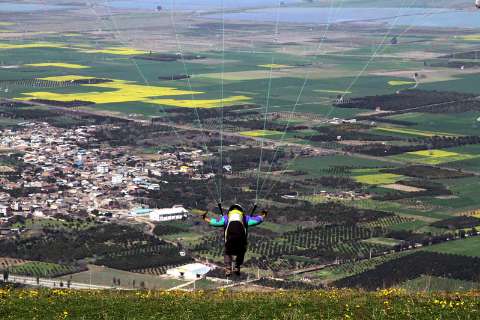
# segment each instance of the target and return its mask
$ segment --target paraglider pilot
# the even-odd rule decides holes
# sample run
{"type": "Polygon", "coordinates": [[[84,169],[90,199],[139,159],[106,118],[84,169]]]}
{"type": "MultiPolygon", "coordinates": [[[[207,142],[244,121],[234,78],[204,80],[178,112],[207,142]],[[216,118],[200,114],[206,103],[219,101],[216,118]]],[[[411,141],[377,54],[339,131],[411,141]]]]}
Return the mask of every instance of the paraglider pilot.
{"type": "Polygon", "coordinates": [[[236,276],[240,275],[240,268],[244,261],[244,257],[247,249],[247,240],[249,227],[253,227],[263,223],[267,215],[267,211],[263,210],[260,215],[254,215],[257,206],[255,205],[250,214],[246,214],[242,206],[235,204],[230,207],[226,213],[223,212],[222,205],[219,204],[220,211],[222,216],[218,219],[212,218],[207,218],[207,212],[203,214],[203,220],[207,222],[212,227],[224,227],[224,241],[225,243],[224,252],[225,274],[228,278],[232,273],[232,265],[234,255],[235,257],[235,265],[234,272],[236,276]]]}

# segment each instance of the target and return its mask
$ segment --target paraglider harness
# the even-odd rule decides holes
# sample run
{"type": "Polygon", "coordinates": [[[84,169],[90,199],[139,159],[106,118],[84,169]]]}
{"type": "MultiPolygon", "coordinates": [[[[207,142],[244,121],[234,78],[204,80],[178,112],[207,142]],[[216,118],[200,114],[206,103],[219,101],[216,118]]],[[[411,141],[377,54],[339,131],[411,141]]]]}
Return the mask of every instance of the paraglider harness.
{"type": "MultiPolygon", "coordinates": [[[[244,209],[238,204],[233,204],[229,209],[227,213],[228,223],[224,227],[224,232],[225,248],[226,254],[236,255],[241,253],[245,251],[247,246],[248,230],[248,225],[247,216],[244,209]]],[[[224,216],[224,212],[221,202],[218,205],[221,215],[224,216]]],[[[255,204],[251,211],[252,217],[258,206],[255,204]]]]}

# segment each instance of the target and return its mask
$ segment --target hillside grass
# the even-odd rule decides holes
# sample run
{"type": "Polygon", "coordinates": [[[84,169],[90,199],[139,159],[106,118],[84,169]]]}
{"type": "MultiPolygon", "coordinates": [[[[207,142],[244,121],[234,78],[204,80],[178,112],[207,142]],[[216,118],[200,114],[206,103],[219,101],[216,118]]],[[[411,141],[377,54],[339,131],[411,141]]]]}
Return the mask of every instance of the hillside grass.
{"type": "Polygon", "coordinates": [[[437,277],[429,276],[422,276],[413,280],[409,280],[401,284],[400,287],[405,289],[410,292],[425,291],[455,291],[476,290],[480,289],[480,283],[476,282],[466,281],[448,278],[437,277]]]}
{"type": "Polygon", "coordinates": [[[6,319],[176,319],[323,319],[416,319],[478,319],[480,315],[480,292],[473,292],[449,294],[436,293],[420,293],[408,294],[405,290],[393,289],[370,293],[352,290],[308,291],[277,291],[266,294],[257,292],[202,291],[190,292],[136,291],[127,292],[101,291],[37,290],[11,290],[5,289],[0,291],[0,318],[6,319]]]}

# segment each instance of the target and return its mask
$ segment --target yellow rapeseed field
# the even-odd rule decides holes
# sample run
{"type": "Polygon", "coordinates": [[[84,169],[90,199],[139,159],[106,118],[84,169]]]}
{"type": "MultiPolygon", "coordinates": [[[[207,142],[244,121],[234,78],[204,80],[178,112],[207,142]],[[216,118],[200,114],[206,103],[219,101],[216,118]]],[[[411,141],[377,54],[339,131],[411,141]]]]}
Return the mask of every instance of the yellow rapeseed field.
{"type": "Polygon", "coordinates": [[[413,81],[407,81],[395,80],[391,80],[393,81],[388,81],[388,84],[391,86],[398,86],[409,85],[413,85],[417,83],[413,81]]]}
{"type": "Polygon", "coordinates": [[[248,131],[240,132],[240,135],[251,137],[262,137],[276,135],[282,134],[282,132],[270,130],[251,130],[253,131],[248,131]]]}
{"type": "Polygon", "coordinates": [[[107,47],[109,48],[99,49],[89,49],[85,50],[84,48],[78,49],[80,51],[86,53],[99,53],[103,54],[122,55],[136,55],[145,54],[149,52],[125,47],[107,47]]]}
{"type": "Polygon", "coordinates": [[[49,63],[41,63],[25,64],[25,66],[34,67],[57,67],[61,68],[80,69],[84,69],[89,68],[91,67],[77,64],[66,63],[56,62],[51,62],[49,63]]]}
{"type": "Polygon", "coordinates": [[[63,76],[56,76],[40,78],[40,80],[55,81],[61,82],[64,81],[87,80],[85,79],[94,79],[95,77],[88,76],[70,75],[65,75],[63,76]]]}
{"type": "Polygon", "coordinates": [[[409,152],[409,154],[427,157],[440,158],[451,157],[455,157],[460,155],[459,153],[446,151],[444,150],[420,150],[422,151],[409,152]]]}
{"type": "MultiPolygon", "coordinates": [[[[191,95],[200,95],[206,92],[183,90],[171,87],[161,87],[138,84],[131,81],[112,79],[112,82],[86,84],[82,84],[81,87],[92,89],[88,92],[60,93],[43,91],[22,93],[23,97],[19,97],[16,99],[26,101],[34,99],[60,101],[66,102],[75,100],[88,101],[98,104],[136,102],[141,102],[175,107],[188,108],[218,108],[224,106],[231,106],[243,102],[248,102],[251,98],[244,96],[233,96],[222,99],[191,99],[191,95]],[[171,99],[177,96],[188,96],[188,99],[171,99]]],[[[75,75],[65,75],[40,78],[42,80],[63,82],[79,80],[94,79],[95,77],[75,75]]],[[[58,66],[75,68],[84,66],[65,63],[39,63],[30,65],[37,66],[58,66]]]]}
{"type": "MultiPolygon", "coordinates": [[[[231,106],[241,102],[246,102],[251,99],[246,96],[232,96],[221,99],[191,99],[191,95],[197,95],[204,94],[204,92],[198,91],[181,90],[173,87],[165,87],[145,85],[138,84],[130,81],[112,79],[112,82],[88,84],[82,84],[81,87],[93,89],[89,92],[63,93],[48,92],[44,91],[22,93],[24,94],[16,100],[21,100],[26,101],[34,99],[61,101],[65,102],[77,100],[88,101],[98,104],[135,102],[141,102],[168,106],[190,108],[215,108],[225,106],[231,106]],[[188,96],[190,99],[171,99],[175,96],[188,96]],[[99,88],[104,89],[99,92],[99,88]]],[[[95,77],[74,75],[65,75],[40,78],[42,80],[63,82],[78,80],[93,79],[95,77]]]]}
{"type": "Polygon", "coordinates": [[[207,100],[201,99],[177,100],[173,99],[156,99],[148,100],[148,102],[162,105],[179,107],[194,108],[216,108],[224,106],[230,106],[236,104],[240,102],[245,102],[250,100],[250,98],[245,96],[233,96],[228,98],[220,99],[211,99],[207,100]]]}
{"type": "Polygon", "coordinates": [[[63,44],[50,42],[35,42],[37,43],[18,44],[0,43],[0,49],[21,49],[40,48],[65,48],[67,47],[63,44]]]}
{"type": "Polygon", "coordinates": [[[401,175],[386,173],[377,173],[379,174],[363,175],[354,177],[355,180],[360,183],[364,184],[373,185],[388,184],[392,184],[397,182],[403,178],[403,176],[401,175]]]}
{"type": "Polygon", "coordinates": [[[470,41],[480,41],[480,34],[470,34],[472,35],[467,35],[459,36],[460,39],[470,41]]]}
{"type": "Polygon", "coordinates": [[[64,101],[64,102],[77,100],[88,101],[98,104],[134,102],[138,102],[147,101],[148,98],[163,96],[173,96],[197,94],[200,94],[204,92],[200,92],[181,90],[175,88],[140,85],[121,80],[114,80],[113,82],[94,84],[86,84],[81,86],[87,87],[112,89],[112,91],[100,92],[96,91],[81,93],[73,93],[67,94],[47,92],[37,92],[23,93],[27,98],[17,99],[20,100],[25,100],[36,99],[60,101],[64,101]]]}
{"type": "Polygon", "coordinates": [[[280,69],[285,68],[289,68],[292,66],[280,64],[261,64],[263,65],[258,65],[258,67],[273,69],[280,69]]]}
{"type": "Polygon", "coordinates": [[[449,151],[434,149],[436,150],[424,150],[413,152],[408,152],[400,155],[392,156],[392,158],[404,161],[433,165],[436,165],[449,162],[460,161],[472,159],[479,157],[476,155],[470,154],[458,153],[449,151]]]}
{"type": "MultiPolygon", "coordinates": [[[[0,49],[20,49],[43,48],[58,48],[75,50],[80,52],[87,53],[98,53],[102,54],[123,55],[136,55],[148,53],[146,51],[125,47],[109,47],[101,49],[91,49],[81,45],[73,47],[61,43],[47,42],[33,42],[31,43],[16,44],[12,43],[0,43],[0,49]]],[[[29,35],[40,34],[55,34],[55,32],[33,32],[29,35]]],[[[70,34],[71,36],[75,34],[70,34]]]]}

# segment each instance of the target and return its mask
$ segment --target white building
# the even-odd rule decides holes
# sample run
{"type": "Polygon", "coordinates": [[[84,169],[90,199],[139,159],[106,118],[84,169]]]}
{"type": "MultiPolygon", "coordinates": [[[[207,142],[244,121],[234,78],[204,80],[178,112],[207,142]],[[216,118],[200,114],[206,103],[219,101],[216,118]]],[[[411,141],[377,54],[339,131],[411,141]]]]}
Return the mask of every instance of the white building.
{"type": "Polygon", "coordinates": [[[7,216],[9,212],[10,208],[9,206],[5,205],[0,205],[0,216],[7,216]]]}
{"type": "Polygon", "coordinates": [[[148,190],[156,191],[160,190],[160,185],[158,184],[149,184],[147,187],[148,190]]]}
{"type": "Polygon", "coordinates": [[[211,268],[205,265],[198,263],[192,263],[194,264],[190,264],[175,268],[169,269],[168,269],[166,273],[171,276],[182,279],[191,280],[199,279],[205,276],[211,269],[211,268]]]}
{"type": "Polygon", "coordinates": [[[123,180],[123,175],[119,174],[115,174],[114,176],[113,174],[111,181],[113,185],[115,185],[122,184],[123,180]]]}
{"type": "Polygon", "coordinates": [[[100,163],[102,164],[98,164],[96,169],[97,173],[101,174],[105,174],[109,172],[109,165],[105,163],[100,163]]]}
{"type": "Polygon", "coordinates": [[[174,206],[173,208],[157,209],[155,209],[149,213],[149,219],[156,222],[167,221],[180,220],[186,218],[187,218],[188,212],[186,209],[181,206],[174,206]]]}

